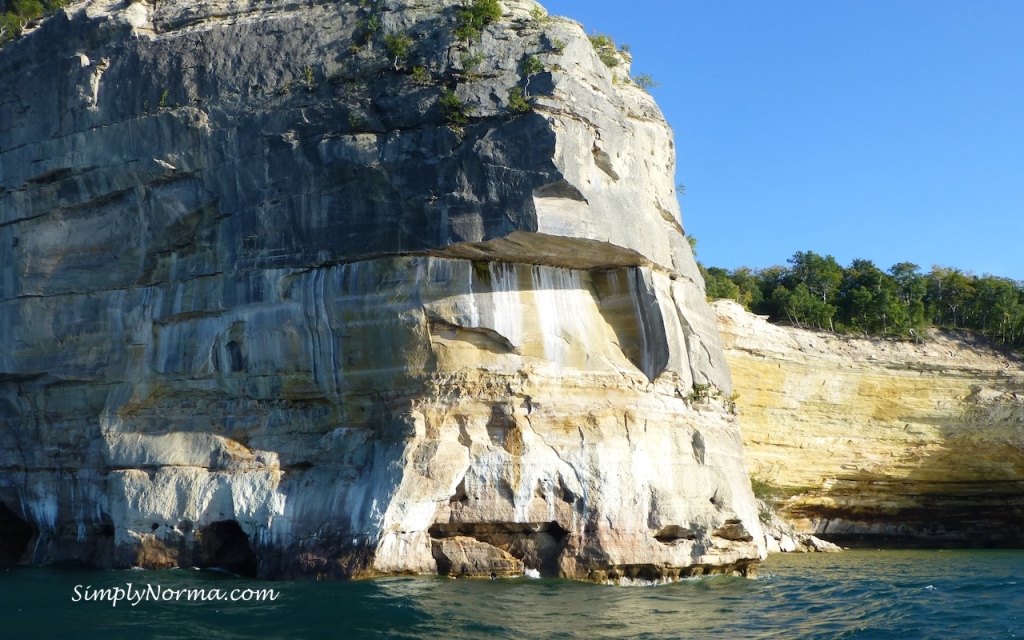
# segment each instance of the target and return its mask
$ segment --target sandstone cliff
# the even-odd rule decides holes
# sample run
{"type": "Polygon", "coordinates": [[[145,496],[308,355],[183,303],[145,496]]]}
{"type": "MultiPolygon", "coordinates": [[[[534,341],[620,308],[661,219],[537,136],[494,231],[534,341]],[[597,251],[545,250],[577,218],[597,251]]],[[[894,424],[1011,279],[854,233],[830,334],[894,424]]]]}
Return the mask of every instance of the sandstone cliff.
{"type": "Polygon", "coordinates": [[[1024,366],[1019,358],[998,352],[970,335],[932,331],[921,344],[841,337],[831,334],[772,325],[730,301],[714,302],[734,381],[745,445],[752,475],[792,495],[781,504],[781,514],[802,529],[838,542],[938,546],[1019,546],[1024,543],[1024,366]]]}
{"type": "Polygon", "coordinates": [[[500,17],[469,42],[455,37],[460,5],[452,0],[135,2],[76,1],[0,54],[0,560],[39,563],[78,558],[101,566],[217,565],[259,576],[366,576],[399,573],[474,575],[539,573],[591,580],[662,579],[709,571],[750,572],[764,552],[735,418],[708,388],[727,396],[731,385],[712,313],[677,218],[672,135],[650,96],[628,82],[628,59],[613,70],[602,63],[578,23],[542,16],[532,1],[504,0],[500,17]],[[534,102],[524,113],[513,101],[517,87],[534,102]]]}

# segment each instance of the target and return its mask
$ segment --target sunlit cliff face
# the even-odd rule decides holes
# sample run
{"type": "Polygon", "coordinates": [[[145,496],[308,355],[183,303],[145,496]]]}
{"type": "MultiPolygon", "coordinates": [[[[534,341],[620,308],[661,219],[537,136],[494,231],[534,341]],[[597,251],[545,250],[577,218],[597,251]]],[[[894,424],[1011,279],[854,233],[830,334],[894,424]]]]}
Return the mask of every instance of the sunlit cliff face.
{"type": "Polygon", "coordinates": [[[735,418],[725,407],[731,383],[712,315],[679,222],[672,185],[674,155],[670,131],[650,97],[601,62],[580,26],[565,19],[536,20],[531,2],[503,2],[503,14],[470,43],[453,37],[456,3],[437,0],[414,4],[232,2],[76,3],[0,53],[0,170],[0,438],[0,499],[24,539],[11,554],[24,563],[78,558],[104,566],[222,566],[257,576],[365,576],[398,573],[473,575],[535,573],[601,581],[658,580],[705,572],[751,573],[764,553],[735,418]],[[373,18],[385,33],[407,33],[412,52],[398,64],[364,28],[373,18]],[[458,125],[439,104],[443,87],[453,92],[470,117],[458,125]],[[509,108],[510,89],[528,82],[534,104],[526,114],[509,108]],[[520,61],[531,54],[545,69],[525,78],[520,61]],[[463,68],[465,54],[483,59],[472,73],[463,68]]]}
{"type": "Polygon", "coordinates": [[[714,303],[738,395],[737,403],[752,474],[793,496],[780,504],[780,512],[802,529],[845,543],[939,546],[1019,546],[1024,540],[1024,374],[1019,359],[996,351],[969,336],[934,332],[922,343],[845,338],[823,333],[773,326],[726,300],[714,303]]]}

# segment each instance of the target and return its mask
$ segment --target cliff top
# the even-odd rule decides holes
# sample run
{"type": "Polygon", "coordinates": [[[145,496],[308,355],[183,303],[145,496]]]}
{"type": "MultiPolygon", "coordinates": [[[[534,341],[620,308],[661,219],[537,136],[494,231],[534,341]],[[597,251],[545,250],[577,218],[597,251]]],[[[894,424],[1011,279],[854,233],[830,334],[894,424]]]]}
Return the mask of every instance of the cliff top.
{"type": "Polygon", "coordinates": [[[973,333],[932,327],[925,330],[918,341],[901,338],[863,337],[812,329],[781,326],[769,322],[767,317],[750,313],[734,300],[719,299],[712,302],[722,328],[726,347],[771,358],[788,359],[795,353],[805,354],[826,365],[844,369],[862,367],[873,368],[910,369],[924,371],[957,371],[987,372],[1002,375],[1024,375],[1024,357],[973,333]]]}

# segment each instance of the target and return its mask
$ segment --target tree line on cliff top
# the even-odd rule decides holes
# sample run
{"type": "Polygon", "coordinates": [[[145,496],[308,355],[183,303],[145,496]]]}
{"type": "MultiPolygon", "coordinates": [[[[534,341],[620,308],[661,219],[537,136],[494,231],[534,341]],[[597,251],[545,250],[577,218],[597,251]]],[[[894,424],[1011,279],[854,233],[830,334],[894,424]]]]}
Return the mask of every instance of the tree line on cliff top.
{"type": "Polygon", "coordinates": [[[733,298],[754,313],[768,316],[771,321],[837,332],[914,337],[927,326],[976,331],[1004,345],[1024,349],[1024,282],[985,274],[980,276],[957,269],[935,266],[925,274],[916,263],[901,262],[883,271],[870,260],[856,259],[844,268],[831,256],[808,251],[795,253],[784,266],[778,265],[760,269],[744,267],[732,270],[698,265],[705,279],[708,298],[733,298]]]}

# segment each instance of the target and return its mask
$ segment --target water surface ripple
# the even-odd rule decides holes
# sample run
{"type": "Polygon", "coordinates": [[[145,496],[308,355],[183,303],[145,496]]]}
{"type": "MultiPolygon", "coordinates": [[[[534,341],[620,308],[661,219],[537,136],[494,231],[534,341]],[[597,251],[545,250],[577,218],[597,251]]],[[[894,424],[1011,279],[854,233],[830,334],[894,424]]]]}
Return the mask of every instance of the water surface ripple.
{"type": "Polygon", "coordinates": [[[652,587],[608,587],[553,580],[524,579],[492,581],[404,578],[349,583],[248,581],[215,573],[180,570],[151,572],[34,568],[0,568],[0,637],[150,638],[157,639],[326,638],[556,638],[770,638],[959,639],[1024,637],[1024,551],[914,551],[850,551],[842,554],[772,555],[757,581],[717,576],[652,587]],[[73,602],[74,589],[123,587],[129,582],[139,587],[230,589],[277,587],[282,595],[274,602],[142,602],[133,607],[124,602],[73,602]]]}

